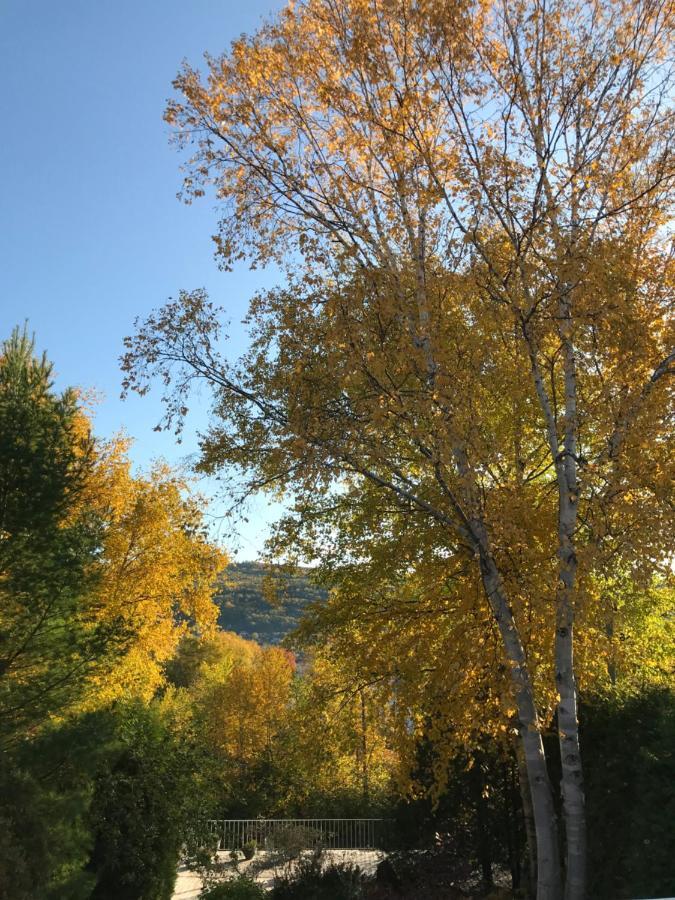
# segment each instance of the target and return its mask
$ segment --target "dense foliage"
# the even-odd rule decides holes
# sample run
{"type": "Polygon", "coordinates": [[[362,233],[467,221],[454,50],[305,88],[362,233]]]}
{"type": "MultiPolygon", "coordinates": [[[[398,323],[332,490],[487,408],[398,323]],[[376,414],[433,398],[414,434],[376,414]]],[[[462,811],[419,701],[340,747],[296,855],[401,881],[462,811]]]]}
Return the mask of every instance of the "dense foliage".
{"type": "Polygon", "coordinates": [[[43,728],[32,740],[15,744],[11,753],[4,752],[0,777],[2,796],[2,838],[0,842],[0,896],[5,900],[56,900],[61,897],[83,900],[91,896],[94,880],[86,870],[92,843],[88,814],[93,785],[97,774],[109,761],[113,737],[109,716],[101,713],[91,713],[70,722],[43,728]]]}
{"type": "Polygon", "coordinates": [[[347,863],[324,863],[320,854],[315,854],[299,861],[294,872],[290,875],[279,877],[276,881],[271,895],[274,900],[361,900],[364,896],[363,887],[365,878],[358,867],[347,863]]]}
{"type": "Polygon", "coordinates": [[[45,357],[35,359],[32,341],[17,329],[2,348],[0,359],[0,743],[9,743],[79,696],[93,666],[101,665],[115,646],[125,639],[122,624],[116,619],[102,620],[95,588],[100,573],[96,563],[102,547],[103,522],[97,510],[82,506],[82,499],[95,465],[94,448],[87,424],[72,390],[59,395],[53,391],[52,367],[45,357]]]}
{"type": "Polygon", "coordinates": [[[489,896],[497,887],[546,900],[631,897],[675,891],[670,832],[675,809],[673,486],[675,119],[675,5],[662,0],[298,0],[198,70],[184,64],[165,114],[179,147],[188,148],[184,186],[187,201],[213,190],[219,214],[216,253],[226,271],[239,261],[280,266],[285,280],[252,298],[247,319],[251,344],[236,362],[222,355],[223,314],[202,290],[184,290],[138,324],[122,360],[125,393],[162,385],[163,427],[182,431],[194,383],[205,384],[213,402],[194,467],[247,495],[263,490],[289,503],[267,546],[283,566],[230,566],[206,529],[201,503],[181,474],[160,463],[144,474],[133,471],[125,438],[96,439],[81,395],[54,387],[51,364],[18,329],[0,350],[0,900],[170,900],[181,848],[208,873],[208,897],[253,898],[261,893],[236,860],[266,854],[287,864],[272,893],[277,900],[489,896]],[[213,858],[222,833],[213,818],[367,816],[387,818],[388,856],[374,877],[301,849],[319,838],[298,827],[240,833],[228,864],[213,858]]]}
{"type": "Polygon", "coordinates": [[[0,895],[8,900],[107,897],[165,900],[172,893],[179,847],[205,809],[192,805],[189,817],[182,811],[201,796],[188,744],[181,745],[168,731],[152,701],[164,679],[162,664],[172,655],[183,634],[194,628],[205,634],[214,628],[217,609],[211,601],[212,585],[226,558],[207,539],[196,503],[186,493],[184,481],[162,466],[146,477],[131,474],[125,441],[101,442],[92,437],[86,412],[75,391],[55,392],[50,362],[34,354],[34,343],[27,335],[16,330],[0,351],[0,778],[1,782],[0,895]]]}
{"type": "Polygon", "coordinates": [[[667,897],[675,894],[675,867],[672,850],[672,824],[675,819],[675,692],[653,689],[638,694],[601,700],[597,699],[582,707],[582,732],[588,759],[589,853],[591,862],[591,878],[588,895],[601,900],[626,900],[637,897],[667,897]],[[632,735],[637,749],[635,753],[630,752],[626,742],[626,735],[632,735]]]}
{"type": "Polygon", "coordinates": [[[178,731],[202,749],[210,761],[210,779],[222,817],[242,818],[269,817],[338,817],[372,813],[387,802],[392,790],[395,758],[388,735],[390,723],[386,712],[379,707],[377,696],[367,690],[352,697],[334,666],[317,654],[305,660],[300,674],[293,654],[276,646],[264,647],[230,633],[220,633],[210,640],[185,639],[166,671],[172,683],[163,694],[160,707],[178,731]]]}
{"type": "Polygon", "coordinates": [[[437,694],[436,729],[468,742],[503,731],[518,736],[536,836],[538,893],[542,900],[581,900],[586,892],[587,840],[578,701],[588,670],[610,669],[617,639],[616,580],[624,581],[626,604],[672,582],[673,505],[672,380],[674,369],[672,220],[675,200],[673,6],[660,0],[585,2],[410,0],[301,0],[205,63],[205,74],[185,64],[165,114],[187,156],[184,186],[188,201],[212,191],[218,208],[217,255],[226,270],[240,260],[284,266],[285,282],[252,298],[248,318],[252,343],[238,361],[221,355],[223,316],[202,290],[185,291],[140,323],[123,359],[127,389],[146,393],[154,379],[162,383],[166,427],[183,428],[193,383],[207,381],[213,395],[212,418],[200,444],[199,470],[218,476],[234,470],[245,478],[244,492],[263,488],[292,498],[293,510],[279,531],[279,548],[316,560],[341,543],[343,564],[352,566],[353,620],[346,638],[336,620],[335,631],[368,676],[399,684],[399,663],[410,685],[411,718],[437,694]],[[422,655],[395,653],[387,670],[370,671],[370,660],[399,627],[391,608],[420,605],[418,627],[404,635],[422,655]],[[372,569],[384,558],[386,575],[359,587],[358,566],[372,569]],[[559,764],[562,806],[548,772],[559,764]],[[405,560],[392,580],[401,542],[405,560]],[[555,726],[559,746],[545,739],[555,726]]]}
{"type": "Polygon", "coordinates": [[[157,709],[147,709],[140,701],[118,711],[114,721],[116,745],[109,758],[107,769],[97,774],[88,814],[94,842],[86,869],[93,874],[95,886],[91,895],[92,900],[164,900],[172,894],[180,848],[194,821],[204,814],[196,790],[192,759],[186,747],[181,747],[162,721],[157,709]]]}
{"type": "Polygon", "coordinates": [[[265,893],[262,888],[246,877],[241,877],[220,884],[206,890],[200,895],[200,900],[264,900],[265,893]]]}

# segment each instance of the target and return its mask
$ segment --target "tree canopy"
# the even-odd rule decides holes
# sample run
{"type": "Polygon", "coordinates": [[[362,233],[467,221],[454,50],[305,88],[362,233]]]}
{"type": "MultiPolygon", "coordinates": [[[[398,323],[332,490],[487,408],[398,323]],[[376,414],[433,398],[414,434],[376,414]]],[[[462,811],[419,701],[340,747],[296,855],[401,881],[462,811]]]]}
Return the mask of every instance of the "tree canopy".
{"type": "Polygon", "coordinates": [[[203,378],[213,387],[213,424],[202,440],[201,469],[214,472],[235,464],[250,474],[250,486],[286,489],[295,494],[300,515],[311,520],[324,492],[337,504],[350,491],[382,508],[390,504],[419,536],[418,551],[454,564],[479,589],[483,615],[497,638],[526,762],[537,830],[539,897],[556,899],[562,891],[555,817],[542,736],[554,708],[562,767],[567,899],[583,897],[585,880],[584,797],[578,730],[575,624],[600,623],[608,594],[598,586],[619,572],[644,588],[671,577],[672,486],[673,263],[671,233],[673,191],[672,8],[666,2],[481,2],[305,0],[207,63],[206,76],[185,65],[165,117],[189,152],[184,194],[189,200],[213,189],[221,212],[216,249],[225,269],[244,257],[256,265],[273,260],[286,266],[287,284],[252,299],[252,349],[237,363],[225,363],[218,354],[219,314],[202,291],[186,292],[140,325],[124,359],[127,389],[146,391],[154,375],[165,381],[166,424],[180,429],[193,382],[203,378]]]}

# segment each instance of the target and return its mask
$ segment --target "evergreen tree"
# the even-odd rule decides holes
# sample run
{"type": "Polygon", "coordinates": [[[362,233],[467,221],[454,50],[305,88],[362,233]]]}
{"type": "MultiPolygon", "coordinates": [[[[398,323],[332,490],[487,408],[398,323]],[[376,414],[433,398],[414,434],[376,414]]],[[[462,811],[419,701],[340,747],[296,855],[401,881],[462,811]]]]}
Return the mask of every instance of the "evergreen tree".
{"type": "Polygon", "coordinates": [[[193,773],[194,762],[188,746],[179,742],[166,726],[156,707],[134,702],[116,709],[114,719],[118,748],[107,771],[100,773],[96,781],[90,815],[93,837],[93,848],[88,866],[95,879],[91,900],[170,900],[175,882],[180,846],[203,812],[199,807],[201,797],[193,773]]]}
{"type": "Polygon", "coordinates": [[[85,682],[83,678],[93,662],[122,637],[116,622],[98,622],[94,590],[101,533],[100,521],[79,502],[93,459],[93,441],[73,390],[57,393],[53,384],[53,368],[44,355],[36,358],[33,338],[16,329],[0,350],[0,740],[5,746],[35,730],[51,712],[62,711],[85,682]]]}

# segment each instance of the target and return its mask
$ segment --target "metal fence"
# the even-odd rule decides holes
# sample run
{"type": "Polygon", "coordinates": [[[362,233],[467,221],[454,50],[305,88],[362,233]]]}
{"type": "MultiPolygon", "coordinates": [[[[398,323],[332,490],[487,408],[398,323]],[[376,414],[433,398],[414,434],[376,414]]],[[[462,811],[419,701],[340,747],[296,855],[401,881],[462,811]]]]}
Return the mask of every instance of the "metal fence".
{"type": "Polygon", "coordinates": [[[232,819],[228,820],[209,820],[209,827],[218,841],[220,849],[229,850],[241,849],[244,845],[254,841],[259,849],[277,850],[293,846],[311,849],[320,846],[328,849],[351,850],[372,850],[381,848],[384,837],[386,820],[382,819],[232,819]]]}

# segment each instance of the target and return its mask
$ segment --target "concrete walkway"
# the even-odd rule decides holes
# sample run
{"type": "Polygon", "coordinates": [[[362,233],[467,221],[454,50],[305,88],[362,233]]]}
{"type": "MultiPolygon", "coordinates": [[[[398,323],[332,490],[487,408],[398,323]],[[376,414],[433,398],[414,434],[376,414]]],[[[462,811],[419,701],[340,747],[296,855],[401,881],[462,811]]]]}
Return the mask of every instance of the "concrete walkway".
{"type": "MultiPolygon", "coordinates": [[[[384,854],[378,851],[342,850],[326,851],[324,858],[327,863],[350,863],[358,866],[365,872],[369,874],[374,873],[384,854]]],[[[196,873],[189,870],[185,865],[181,865],[178,870],[178,875],[172,900],[197,900],[201,889],[201,879],[196,873]]],[[[244,873],[252,863],[257,873],[255,877],[256,882],[268,891],[272,887],[275,875],[282,870],[272,867],[263,867],[267,853],[259,852],[253,861],[241,861],[239,865],[240,872],[244,873]]],[[[229,852],[219,851],[217,855],[219,862],[227,862],[229,858],[229,852]]]]}
{"type": "Polygon", "coordinates": [[[198,896],[200,892],[202,884],[201,879],[197,874],[188,870],[186,866],[183,864],[179,866],[178,873],[172,900],[195,900],[198,896]]]}

